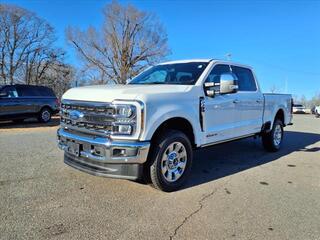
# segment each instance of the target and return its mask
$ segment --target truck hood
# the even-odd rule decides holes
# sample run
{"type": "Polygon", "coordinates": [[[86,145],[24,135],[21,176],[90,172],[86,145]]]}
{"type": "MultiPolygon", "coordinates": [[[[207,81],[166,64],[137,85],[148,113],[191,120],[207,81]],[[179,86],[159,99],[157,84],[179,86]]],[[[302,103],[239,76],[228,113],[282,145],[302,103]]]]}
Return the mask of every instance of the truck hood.
{"type": "Polygon", "coordinates": [[[127,100],[142,100],[151,95],[166,95],[166,94],[170,95],[176,93],[181,93],[186,92],[191,89],[192,85],[171,85],[167,84],[151,85],[144,85],[140,84],[135,85],[134,84],[130,85],[98,85],[81,87],[73,88],[69,90],[63,95],[62,99],[74,100],[85,101],[110,102],[116,99],[127,100]]]}

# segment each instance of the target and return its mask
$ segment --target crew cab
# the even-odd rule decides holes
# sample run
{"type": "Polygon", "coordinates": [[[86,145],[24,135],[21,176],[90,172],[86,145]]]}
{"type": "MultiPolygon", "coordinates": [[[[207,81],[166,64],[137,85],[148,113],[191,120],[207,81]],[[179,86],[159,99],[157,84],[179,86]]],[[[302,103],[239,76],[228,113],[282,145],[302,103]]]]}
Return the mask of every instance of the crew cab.
{"type": "Polygon", "coordinates": [[[44,86],[27,85],[19,84],[14,85],[8,85],[0,86],[0,120],[11,120],[17,123],[23,122],[26,118],[37,118],[41,122],[46,123],[50,121],[52,115],[59,112],[59,107],[60,103],[52,89],[44,86]]]}
{"type": "Polygon", "coordinates": [[[143,178],[151,181],[154,187],[164,191],[173,191],[178,189],[188,178],[192,165],[194,149],[252,136],[261,136],[263,145],[268,151],[278,151],[282,144],[284,126],[291,124],[292,116],[292,99],[290,94],[265,94],[261,93],[258,82],[251,67],[235,63],[209,59],[207,60],[191,60],[167,62],[148,68],[134,78],[128,81],[126,85],[110,85],[79,87],[68,90],[62,97],[61,110],[61,126],[58,130],[58,145],[64,152],[64,162],[75,168],[94,175],[135,180],[143,178]]]}

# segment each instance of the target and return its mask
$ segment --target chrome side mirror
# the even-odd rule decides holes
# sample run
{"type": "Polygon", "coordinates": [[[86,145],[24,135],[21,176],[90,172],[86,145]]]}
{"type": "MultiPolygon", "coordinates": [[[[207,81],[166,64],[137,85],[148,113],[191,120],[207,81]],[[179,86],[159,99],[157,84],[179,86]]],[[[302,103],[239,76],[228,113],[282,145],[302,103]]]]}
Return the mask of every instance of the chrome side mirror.
{"type": "Polygon", "coordinates": [[[224,73],[226,74],[222,74],[220,78],[220,94],[235,93],[238,91],[238,87],[237,78],[233,73],[224,73]]]}

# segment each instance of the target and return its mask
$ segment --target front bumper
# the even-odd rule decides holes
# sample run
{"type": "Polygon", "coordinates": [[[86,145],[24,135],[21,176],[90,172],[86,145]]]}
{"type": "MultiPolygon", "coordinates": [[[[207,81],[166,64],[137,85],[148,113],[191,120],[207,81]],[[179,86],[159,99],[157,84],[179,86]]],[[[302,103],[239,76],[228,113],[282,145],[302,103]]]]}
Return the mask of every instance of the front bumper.
{"type": "Polygon", "coordinates": [[[64,158],[65,163],[79,170],[95,175],[109,177],[113,177],[131,179],[139,179],[142,169],[142,165],[147,159],[150,146],[150,142],[130,141],[113,141],[108,138],[98,137],[75,134],[60,128],[57,132],[58,144],[59,148],[65,151],[64,158]]]}

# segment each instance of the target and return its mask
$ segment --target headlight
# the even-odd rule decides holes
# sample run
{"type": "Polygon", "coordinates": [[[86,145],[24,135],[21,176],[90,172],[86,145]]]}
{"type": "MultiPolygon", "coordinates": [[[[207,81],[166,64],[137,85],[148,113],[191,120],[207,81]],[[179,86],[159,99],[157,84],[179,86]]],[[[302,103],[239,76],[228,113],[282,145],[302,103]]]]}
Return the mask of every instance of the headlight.
{"type": "Polygon", "coordinates": [[[120,135],[130,135],[132,134],[133,126],[131,125],[115,125],[114,128],[114,133],[120,135]]]}
{"type": "Polygon", "coordinates": [[[115,115],[114,113],[115,120],[113,128],[112,135],[118,136],[125,135],[132,135],[135,133],[137,121],[136,106],[128,104],[114,104],[115,110],[115,115]]]}
{"type": "Polygon", "coordinates": [[[128,118],[132,116],[135,110],[135,107],[130,105],[120,105],[116,106],[116,115],[117,115],[121,117],[128,118]]]}

